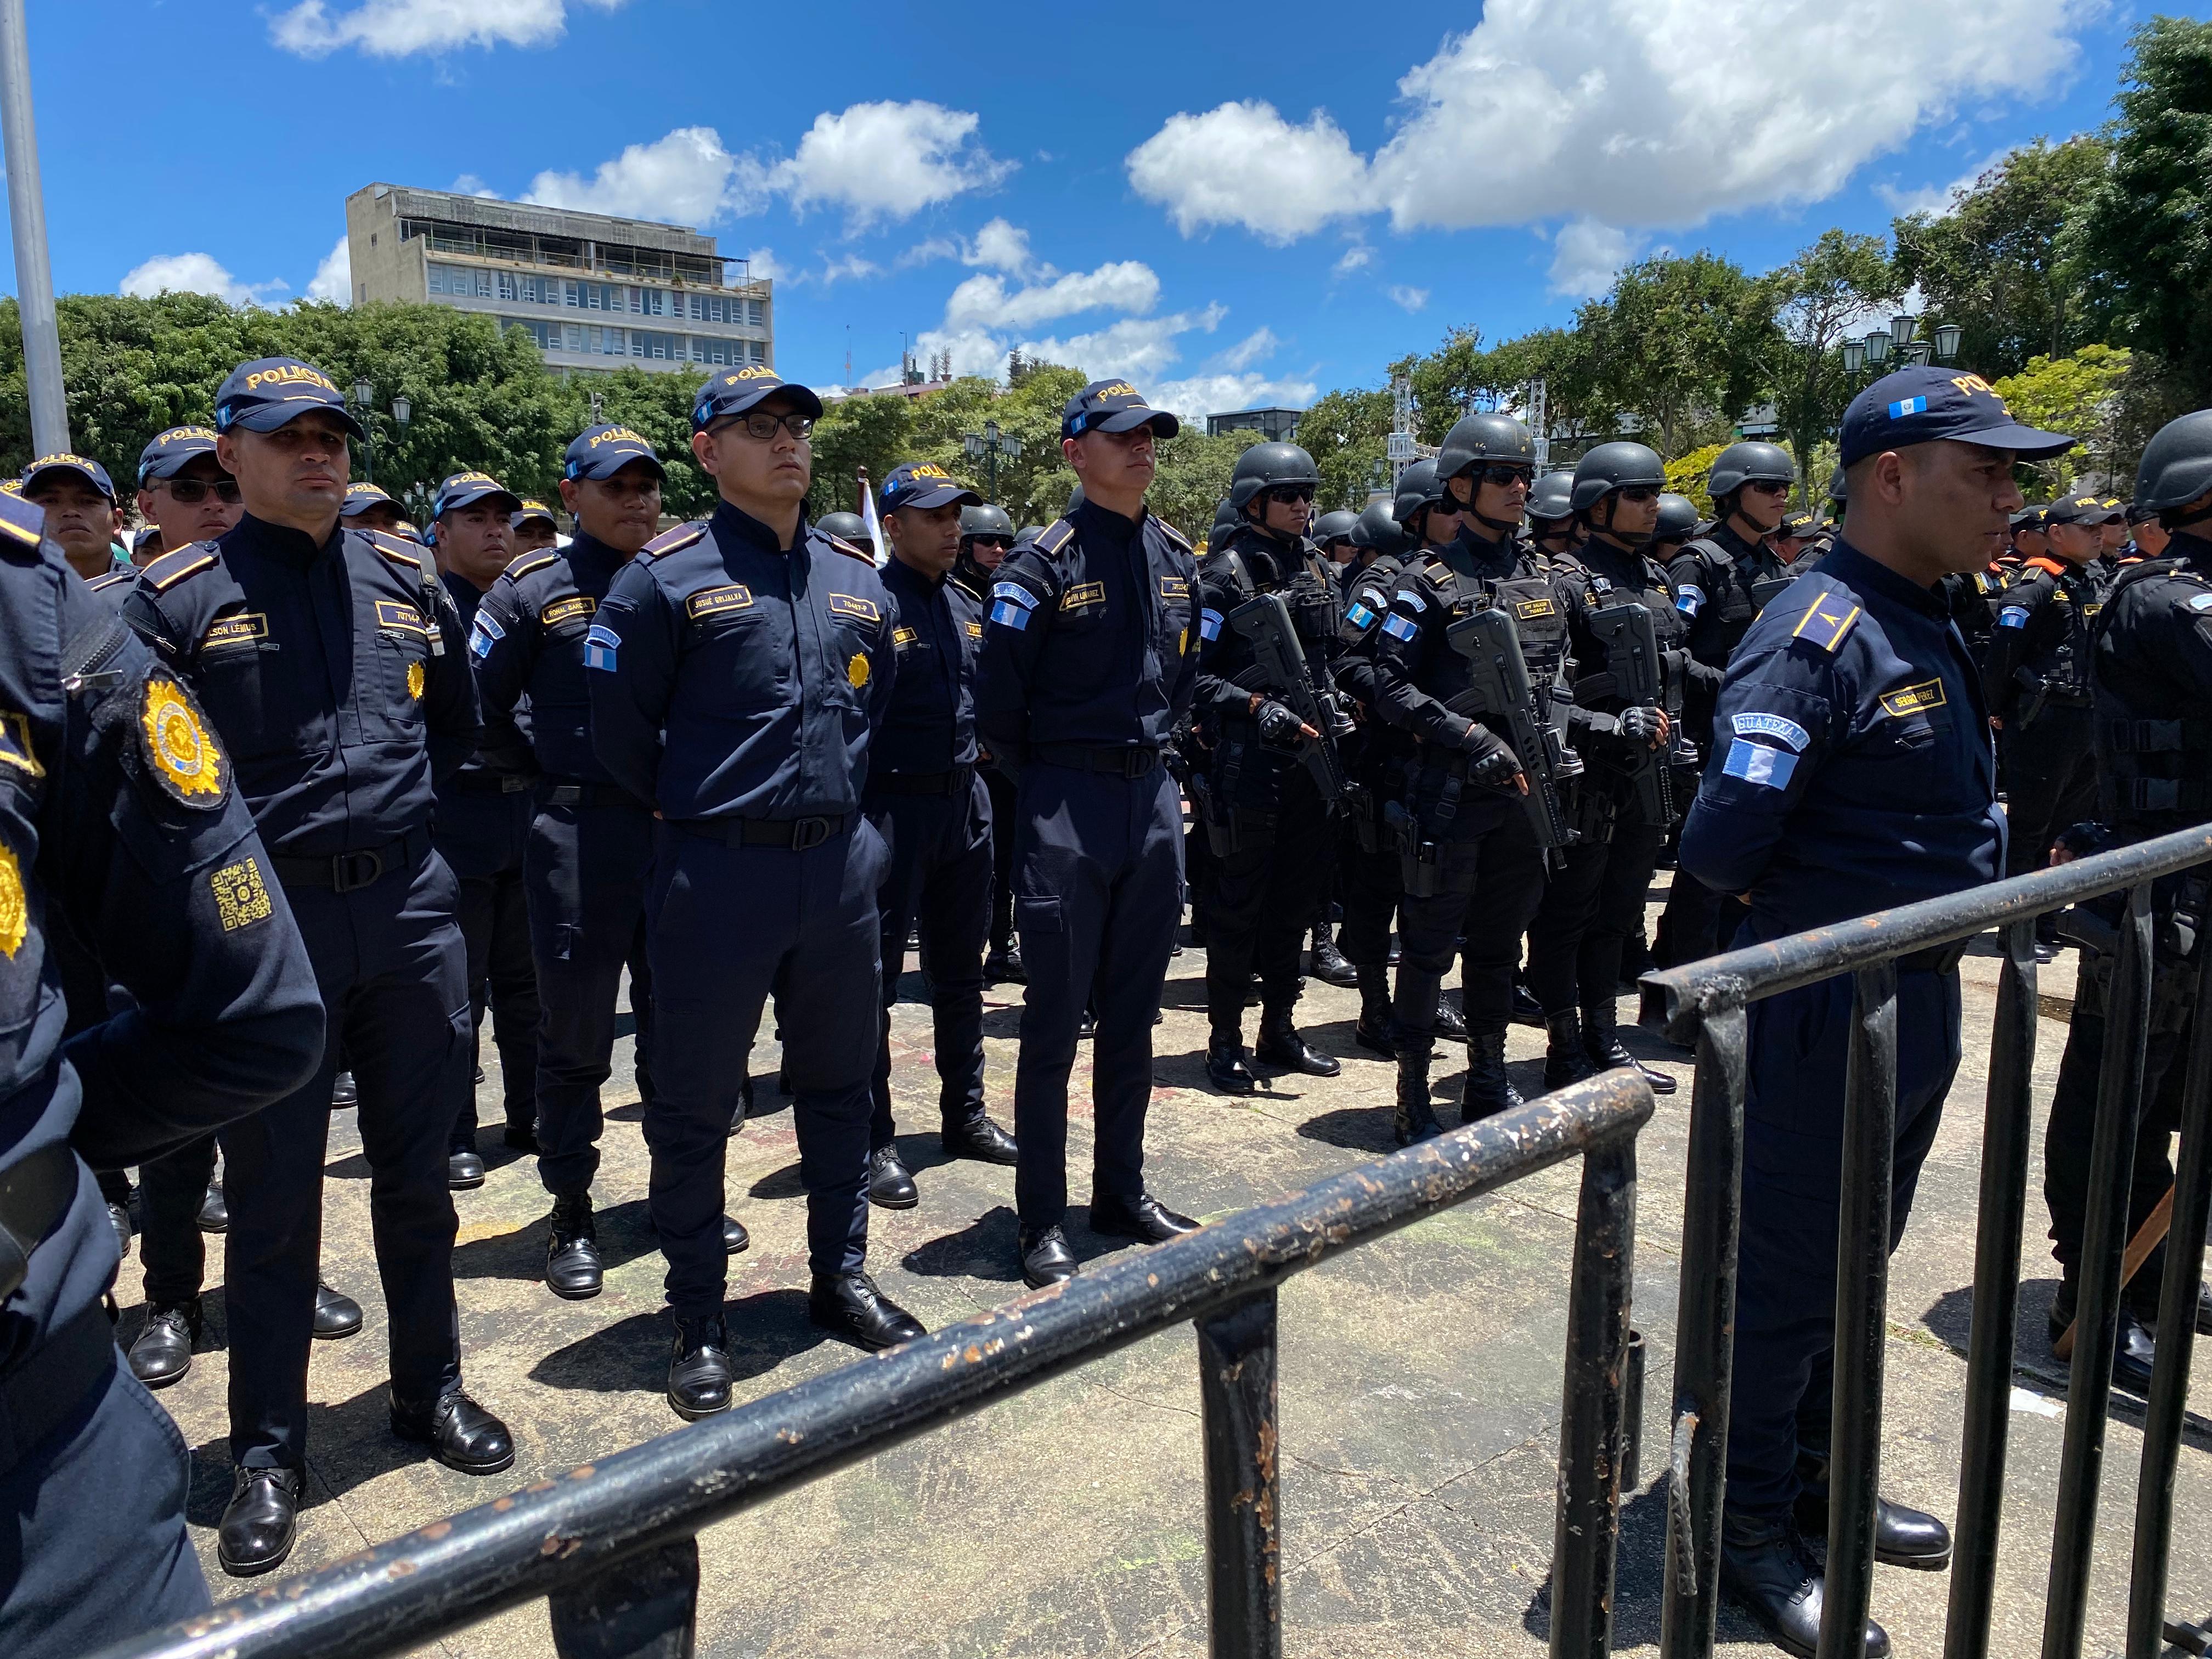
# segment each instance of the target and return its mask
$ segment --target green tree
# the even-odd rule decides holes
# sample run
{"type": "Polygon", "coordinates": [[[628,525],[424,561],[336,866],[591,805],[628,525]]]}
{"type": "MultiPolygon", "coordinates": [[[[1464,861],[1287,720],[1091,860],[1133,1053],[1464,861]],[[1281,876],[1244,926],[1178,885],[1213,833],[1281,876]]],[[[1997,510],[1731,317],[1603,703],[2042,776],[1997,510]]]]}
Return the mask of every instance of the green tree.
{"type": "Polygon", "coordinates": [[[1363,507],[1370,487],[1385,459],[1385,445],[1392,418],[1392,400],[1389,391],[1333,391],[1316,400],[1300,418],[1297,441],[1314,458],[1322,479],[1316,502],[1320,511],[1363,507]]]}
{"type": "MultiPolygon", "coordinates": [[[[1765,374],[1779,423],[1795,455],[1808,456],[1834,431],[1859,382],[1844,373],[1838,349],[1845,337],[1900,300],[1905,286],[1882,238],[1831,229],[1763,281],[1764,300],[1776,326],[1769,339],[1765,374]]],[[[1800,467],[1800,505],[1808,504],[1825,484],[1800,467]]]]}
{"type": "Polygon", "coordinates": [[[1625,267],[1605,299],[1584,304],[1577,313],[1577,331],[1586,337],[1597,404],[1633,419],[1636,430],[1664,456],[1677,456],[1724,432],[1759,386],[1762,356],[1770,349],[1774,327],[1762,301],[1762,290],[1732,261],[1704,252],[1685,258],[1662,256],[1625,267]]]}
{"type": "Polygon", "coordinates": [[[2091,192],[2077,236],[2083,262],[2093,268],[2090,293],[2118,331],[2106,335],[2156,357],[2172,411],[2212,404],[2212,22],[2160,15],[2134,33],[2118,99],[2119,118],[2107,133],[2112,165],[2091,192]]]}
{"type": "Polygon", "coordinates": [[[2003,157],[1938,214],[1918,213],[1894,221],[1897,277],[1904,287],[1917,283],[1926,299],[1926,323],[1949,322],[1963,328],[1960,362],[1991,379],[2019,372],[2032,355],[2060,356],[2091,336],[2077,225],[2107,167],[2108,151],[2101,137],[2086,133],[2054,145],[2042,137],[2003,157]]]}
{"type": "Polygon", "coordinates": [[[1726,446],[1716,442],[1693,450],[1665,463],[1666,489],[1686,496],[1695,503],[1701,515],[1711,516],[1714,511],[1706,487],[1712,465],[1726,446]]]}
{"type": "Polygon", "coordinates": [[[918,459],[910,453],[916,400],[899,394],[850,398],[829,406],[813,430],[811,513],[816,517],[830,512],[856,510],[859,497],[858,472],[865,467],[871,489],[879,489],[887,473],[902,461],[918,459]]]}
{"type": "Polygon", "coordinates": [[[2056,359],[2041,356],[2032,357],[2021,374],[1996,380],[1995,389],[2016,418],[2031,427],[2075,436],[2077,448],[2039,465],[2052,494],[2063,491],[2081,474],[2094,472],[2107,479],[2122,471],[2119,463],[2126,428],[2124,392],[2132,356],[2127,349],[2092,343],[2069,356],[2056,359]]]}
{"type": "Polygon", "coordinates": [[[1194,544],[1204,539],[1212,524],[1217,503],[1225,495],[1236,462],[1246,448],[1262,441],[1259,434],[1243,429],[1211,437],[1194,424],[1158,445],[1158,470],[1146,504],[1154,514],[1168,521],[1194,544]]]}

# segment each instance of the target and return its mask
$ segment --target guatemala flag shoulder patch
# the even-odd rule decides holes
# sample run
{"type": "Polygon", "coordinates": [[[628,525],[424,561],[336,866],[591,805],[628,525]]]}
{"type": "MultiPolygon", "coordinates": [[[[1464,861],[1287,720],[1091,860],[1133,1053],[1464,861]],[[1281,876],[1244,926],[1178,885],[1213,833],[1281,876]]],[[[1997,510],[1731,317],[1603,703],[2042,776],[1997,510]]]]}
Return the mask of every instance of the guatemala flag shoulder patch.
{"type": "Polygon", "coordinates": [[[2018,605],[2007,605],[2001,610],[1997,621],[1998,627],[2012,629],[2024,628],[2030,616],[2027,607],[2018,605]]]}
{"type": "Polygon", "coordinates": [[[1678,609],[1685,617],[1694,617],[1705,602],[1706,597],[1700,587],[1694,584],[1686,583],[1680,586],[1676,601],[1678,609]]]}
{"type": "Polygon", "coordinates": [[[489,612],[479,610],[471,626],[469,644],[471,654],[479,659],[488,658],[495,641],[504,637],[504,630],[489,612]]]}
{"type": "Polygon", "coordinates": [[[1804,727],[1786,717],[1766,711],[1742,711],[1732,716],[1733,729],[1738,733],[1759,735],[1770,738],[1795,752],[1802,753],[1809,744],[1810,736],[1804,727]]]}
{"type": "Polygon", "coordinates": [[[991,623],[1020,630],[1025,629],[1031,614],[1030,607],[1036,603],[1032,596],[1026,604],[1002,599],[994,603],[988,617],[991,623]]]}
{"type": "Polygon", "coordinates": [[[585,663],[587,669],[610,672],[616,672],[620,637],[611,628],[594,623],[587,630],[585,644],[585,663]]]}
{"type": "Polygon", "coordinates": [[[1775,790],[1786,789],[1797,762],[1797,756],[1787,750],[1737,738],[1733,741],[1723,766],[1725,775],[1775,790]]]}
{"type": "Polygon", "coordinates": [[[1410,618],[1393,614],[1385,619],[1382,625],[1382,632],[1400,640],[1409,641],[1415,637],[1418,631],[1417,624],[1410,618]]]}
{"type": "Polygon", "coordinates": [[[1206,608],[1200,611],[1199,633],[1202,641],[1212,641],[1218,637],[1224,620],[1222,613],[1216,610],[1206,608]]]}
{"type": "Polygon", "coordinates": [[[1376,613],[1362,602],[1355,601],[1348,609],[1346,615],[1348,622],[1356,629],[1363,632],[1370,628],[1376,619],[1376,613]]]}

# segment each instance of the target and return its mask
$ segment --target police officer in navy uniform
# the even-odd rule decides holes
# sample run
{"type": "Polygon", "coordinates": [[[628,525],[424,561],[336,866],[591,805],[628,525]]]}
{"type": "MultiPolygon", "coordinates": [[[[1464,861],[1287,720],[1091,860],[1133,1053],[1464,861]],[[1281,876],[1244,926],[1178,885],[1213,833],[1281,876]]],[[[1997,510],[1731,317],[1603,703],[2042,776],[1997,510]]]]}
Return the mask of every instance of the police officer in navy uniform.
{"type": "Polygon", "coordinates": [[[46,536],[60,547],[71,568],[88,582],[131,566],[118,545],[122,522],[119,501],[110,476],[98,461],[64,452],[35,459],[21,476],[20,489],[22,498],[41,507],[47,515],[46,536]]]}
{"type": "MultiPolygon", "coordinates": [[[[986,984],[1024,982],[1025,974],[1012,925],[1013,782],[987,750],[979,750],[978,764],[989,799],[994,857],[992,905],[988,948],[982,968],[986,984]]],[[[988,502],[962,509],[959,554],[949,579],[975,601],[979,618],[988,607],[988,591],[997,567],[1015,546],[1016,531],[1005,509],[988,502]]],[[[1028,532],[1031,541],[1042,527],[1036,526],[1028,532]]]]}
{"type": "MultiPolygon", "coordinates": [[[[1748,939],[1760,941],[1981,884],[2002,873],[2004,834],[1980,678],[1936,589],[1946,573],[1979,570],[2002,545],[2019,498],[2013,464],[2061,453],[2072,441],[2021,427],[1980,378],[1917,367],[1888,375],[1857,394],[1845,413],[1839,441],[1850,501],[1838,543],[1815,570],[1767,605],[1735,652],[1716,707],[1716,748],[1680,841],[1681,865],[1719,892],[1749,895],[1748,939]]],[[[1822,1575],[1802,1534],[1824,1528],[1843,1113],[1854,987],[1846,975],[1750,1004],[1739,1279],[1722,1566],[1724,1581],[1792,1653],[1814,1652],[1822,1601],[1822,1575]]],[[[1960,1053],[1959,953],[1950,945],[1897,962],[1897,1134],[1892,1197],[1893,1242],[1900,1236],[1960,1053]]],[[[1925,1570],[1947,1565],[1951,1542],[1942,1522],[1882,1500],[1875,1523],[1878,1560],[1925,1570]]],[[[1886,1656],[1888,1638],[1870,1622],[1864,1651],[1886,1656]]]]}
{"type": "Polygon", "coordinates": [[[379,531],[389,534],[401,533],[401,526],[406,523],[405,511],[389,494],[371,482],[362,480],[349,483],[340,516],[349,528],[379,531]]]}
{"type": "Polygon", "coordinates": [[[1512,973],[1545,888],[1545,859],[1522,798],[1528,787],[1524,762],[1498,732],[1503,712],[1450,708],[1469,689],[1469,664],[1445,639],[1449,623],[1481,608],[1510,607],[1532,684],[1547,707],[1565,654],[1571,592],[1559,571],[1516,539],[1533,470],[1534,441],[1519,421],[1486,412],[1463,417],[1448,434],[1435,464],[1446,502],[1456,510],[1457,538],[1409,565],[1378,632],[1375,672],[1381,713],[1417,739],[1396,820],[1402,827],[1405,893],[1399,908],[1402,955],[1395,990],[1394,1025],[1399,1071],[1394,1128],[1401,1145],[1441,1132],[1430,1101],[1429,1070],[1437,1035],[1437,985],[1456,954],[1461,958],[1468,1062],[1461,1111],[1468,1123],[1522,1103],[1505,1069],[1504,1042],[1512,1005],[1512,973]]]}
{"type": "Polygon", "coordinates": [[[218,456],[239,482],[246,513],[223,538],[173,550],[148,568],[125,608],[127,619],[204,701],[298,918],[329,1016],[324,1059],[307,1084],[221,1135],[232,1215],[225,1245],[234,1492],[218,1530],[218,1558],[234,1575],[264,1573],[283,1562],[293,1541],[307,1443],[307,1389],[331,1080],[342,1038],[360,1074],[359,1127],[371,1171],[372,1220],[389,1322],[392,1431],[464,1473],[494,1474],[514,1462],[507,1428],[462,1392],[452,1258],[456,1222],[445,1172],[454,1097],[469,1066],[469,1002],[453,877],[429,842],[434,784],[467,758],[478,738],[477,708],[451,601],[421,548],[340,526],[354,419],[333,381],[310,364],[277,357],[240,365],[217,390],[218,456]]]}
{"type": "Polygon", "coordinates": [[[869,1199],[884,1207],[909,1208],[919,1200],[913,1177],[899,1155],[890,1093],[890,1018],[910,930],[917,930],[928,973],[942,1150],[946,1156],[1010,1166],[1017,1162],[1016,1142],[985,1114],[982,1028],[983,954],[991,913],[992,815],[988,791],[978,772],[973,692],[974,665],[982,635],[982,604],[950,577],[963,539],[963,514],[981,508],[981,497],[933,465],[909,463],[893,468],[881,487],[878,507],[890,553],[879,574],[890,598],[897,669],[890,705],[872,744],[862,810],[889,849],[887,872],[878,894],[884,1021],[872,1079],[869,1199]]]}
{"type": "Polygon", "coordinates": [[[711,375],[693,407],[694,453],[722,497],[712,520],[659,537],[615,575],[585,637],[594,750],[617,783],[655,808],[654,857],[645,902],[653,985],[653,1099],[643,1123],[652,1156],[651,1213],[669,1267],[665,1288],[675,1328],[667,1395],[678,1413],[690,1419],[727,1408],[733,1382],[723,1309],[728,1276],[723,1209],[726,1146],[752,1034],[769,994],[776,994],[808,1205],[811,1319],[849,1341],[881,1349],[922,1334],[921,1324],[881,1292],[866,1270],[870,1083],[880,1022],[877,899],[887,859],[881,838],[860,811],[873,736],[889,708],[896,667],[890,599],[865,555],[805,523],[817,395],[761,368],[711,375]]]}
{"type": "Polygon", "coordinates": [[[1310,454],[1292,443],[1265,442],[1246,448],[1233,469],[1230,500],[1240,522],[1211,547],[1199,579],[1199,665],[1193,718],[1204,749],[1205,769],[1193,781],[1212,856],[1206,981],[1210,1028],[1206,1067],[1208,1080],[1223,1093],[1250,1094],[1255,1081],[1244,1060],[1242,1015],[1252,975],[1261,978],[1262,1012],[1255,1059],[1268,1069],[1322,1078],[1340,1074],[1341,1063],[1310,1046],[1295,1027],[1301,944],[1324,896],[1337,802],[1323,798],[1300,756],[1301,748],[1341,736],[1307,724],[1284,698],[1294,688],[1276,683],[1229,617],[1256,596],[1279,595],[1289,612],[1302,668],[1311,684],[1334,694],[1327,665],[1337,651],[1338,609],[1333,580],[1304,535],[1320,477],[1310,454]]]}
{"type": "Polygon", "coordinates": [[[1144,504],[1156,470],[1155,441],[1178,431],[1176,416],[1151,408],[1126,380],[1091,382],[1064,405],[1061,452],[1079,478],[1084,502],[1003,562],[994,586],[975,686],[978,728],[991,751],[1018,776],[1016,914],[1028,975],[1017,1076],[1018,1256],[1026,1282],[1038,1287],[1070,1278],[1079,1265],[1065,1237],[1067,1082],[1086,1002],[1096,1010],[1093,1094],[1096,1139],[1090,1223],[1095,1231],[1158,1243],[1198,1224],[1162,1205],[1143,1185],[1143,1130],[1152,1086],[1152,1032],[1182,905],[1181,804],[1161,755],[1194,697],[1198,644],[1190,545],[1144,504]]]}
{"type": "MultiPolygon", "coordinates": [[[[2135,490],[2136,510],[2153,512],[2166,538],[2157,557],[2124,563],[2090,628],[2090,678],[2098,781],[2095,822],[2063,833],[2055,861],[2212,823],[2212,410],[2198,410],[2166,424],[2143,450],[2135,490]]],[[[2194,951],[2203,951],[2210,895],[2201,868],[2154,884],[2152,1007],[2125,1232],[2132,1238],[2173,1182],[2170,1139],[2180,1125],[2187,1056],[2196,1021],[2194,951]]],[[[2075,1319],[2112,961],[2110,952],[2085,951],[2045,1137],[2045,1193],[2062,1284],[2049,1317],[2053,1342],[2075,1319]]],[[[2134,1393],[2148,1393],[2163,1261],[2162,1243],[2122,1291],[2113,1382],[2134,1393]]],[[[2117,896],[2087,907],[2111,928],[2120,920],[2117,896]]],[[[2212,1316],[2200,1291],[2197,1328],[2205,1329],[2212,1316]]]]}
{"type": "MultiPolygon", "coordinates": [[[[605,422],[584,431],[567,447],[561,491],[576,527],[568,545],[516,556],[482,599],[469,640],[485,721],[484,759],[505,774],[531,781],[533,811],[524,861],[531,951],[544,1016],[538,1036],[535,1133],[541,1182],[552,1199],[544,1282],[555,1297],[582,1300],[599,1294],[605,1280],[591,1200],[604,1125],[599,1091],[611,1073],[619,986],[626,967],[636,1029],[635,1080],[648,1109],[653,1101],[652,976],[645,938],[645,888],[653,858],[653,810],[614,776],[594,750],[586,656],[589,628],[615,576],[655,535],[665,470],[651,444],[629,427],[605,422]]],[[[741,1224],[725,1217],[725,1249],[734,1254],[749,1243],[741,1224]]]]}
{"type": "MultiPolygon", "coordinates": [[[[501,1139],[510,1148],[533,1152],[540,1005],[532,962],[524,877],[525,854],[532,817],[530,776],[494,767],[479,751],[440,784],[433,841],[459,884],[459,914],[471,998],[471,1066],[457,1094],[448,1162],[448,1184],[459,1191],[482,1186],[487,1171],[477,1143],[476,1056],[488,1009],[500,1055],[505,1121],[501,1139]]],[[[445,478],[434,500],[435,554],[442,579],[463,628],[471,629],[483,598],[514,560],[512,518],[520,511],[520,500],[485,473],[471,470],[445,478]]]]}
{"type": "Polygon", "coordinates": [[[70,1659],[210,1605],[185,1520],[191,1456],[174,1427],[119,1361],[104,1302],[118,1266],[114,1237],[87,1167],[145,1166],[293,1091],[314,1069],[323,1016],[306,951],[236,781],[234,758],[184,687],[73,573],[57,544],[42,541],[37,506],[0,497],[0,979],[11,1014],[0,1048],[0,1500],[9,1520],[5,1574],[0,1574],[0,1649],[15,1659],[70,1659]],[[69,927],[131,998],[131,1012],[64,1039],[69,1016],[52,945],[58,927],[69,927]]]}
{"type": "Polygon", "coordinates": [[[557,545],[559,538],[557,520],[549,506],[533,498],[525,497],[509,518],[515,557],[557,545]]]}

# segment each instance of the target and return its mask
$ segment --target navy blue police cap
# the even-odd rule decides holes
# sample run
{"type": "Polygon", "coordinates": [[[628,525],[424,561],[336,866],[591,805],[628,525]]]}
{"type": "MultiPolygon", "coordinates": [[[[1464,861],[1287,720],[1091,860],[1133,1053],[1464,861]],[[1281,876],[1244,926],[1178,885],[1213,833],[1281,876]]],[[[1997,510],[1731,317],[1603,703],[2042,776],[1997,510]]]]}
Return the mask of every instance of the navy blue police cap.
{"type": "Polygon", "coordinates": [[[2123,514],[2105,499],[2093,495],[2076,494],[2055,501],[2045,509],[2045,523],[2051,525],[2100,526],[2121,520],[2123,514]]]}
{"type": "Polygon", "coordinates": [[[469,471],[449,476],[441,485],[433,506],[432,516],[434,520],[452,512],[492,498],[505,502],[504,511],[510,514],[520,508],[521,499],[483,471],[469,471]]]}
{"type": "Polygon", "coordinates": [[[550,507],[533,498],[522,498],[520,507],[510,514],[510,528],[519,530],[525,523],[540,520],[557,531],[557,520],[550,507]]]}
{"type": "Polygon", "coordinates": [[[21,489],[27,493],[40,477],[58,472],[73,473],[91,485],[112,503],[117,500],[116,491],[109,475],[100,463],[91,459],[67,453],[58,453],[34,459],[21,475],[21,489]]]}
{"type": "Polygon", "coordinates": [[[1071,438],[1092,431],[1119,433],[1149,425],[1158,438],[1173,437],[1179,430],[1179,420],[1172,413],[1151,408],[1138,392],[1125,380],[1117,379],[1091,382],[1067,402],[1063,409],[1062,436],[1071,438]]]}
{"type": "Polygon", "coordinates": [[[234,369],[217,390],[215,428],[222,434],[240,427],[257,432],[273,431],[304,414],[319,411],[333,416],[356,438],[366,435],[336,384],[320,370],[294,357],[270,357],[247,362],[234,369]]]}
{"type": "Polygon", "coordinates": [[[399,504],[381,488],[366,481],[355,481],[348,485],[341,509],[341,517],[347,518],[357,516],[375,507],[386,505],[398,508],[399,504]]]}
{"type": "Polygon", "coordinates": [[[137,469],[137,481],[142,487],[149,483],[174,477],[196,457],[215,454],[217,434],[210,428],[195,425],[175,426],[156,434],[143,449],[137,469]]]}
{"type": "Polygon", "coordinates": [[[699,390],[691,416],[694,431],[703,430],[720,419],[744,413],[775,393],[783,393],[792,404],[795,412],[818,420],[823,412],[819,396],[803,385],[785,381],[771,369],[763,367],[746,367],[712,374],[699,390]]]}
{"type": "Polygon", "coordinates": [[[2014,421],[2003,400],[1981,375],[1916,366],[1886,375],[1859,392],[1845,411],[1839,434],[1840,464],[1846,470],[1865,458],[1887,451],[1939,441],[1970,442],[2010,452],[2023,459],[2045,459],[2073,447],[2075,439],[2026,427],[2014,421]]]}
{"type": "Polygon", "coordinates": [[[886,514],[902,507],[932,509],[958,502],[962,506],[981,506],[982,496],[933,465],[909,463],[896,466],[887,474],[879,493],[879,509],[886,514]]]}
{"type": "Polygon", "coordinates": [[[649,463],[656,476],[665,477],[665,468],[651,443],[629,427],[616,423],[603,423],[588,428],[571,441],[564,453],[564,478],[605,480],[634,460],[649,463]]]}
{"type": "Polygon", "coordinates": [[[2045,504],[2028,504],[2013,514],[2009,522],[2010,532],[2015,535],[2022,533],[2039,533],[2045,527],[2048,508],[2045,504]]]}

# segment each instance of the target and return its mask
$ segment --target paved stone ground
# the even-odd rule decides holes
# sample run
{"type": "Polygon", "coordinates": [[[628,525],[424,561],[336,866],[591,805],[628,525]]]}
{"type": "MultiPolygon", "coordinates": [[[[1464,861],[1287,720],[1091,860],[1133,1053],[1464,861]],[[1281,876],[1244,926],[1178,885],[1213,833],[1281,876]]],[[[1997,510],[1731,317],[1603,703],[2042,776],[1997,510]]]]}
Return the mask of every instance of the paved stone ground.
{"type": "MultiPolygon", "coordinates": [[[[1543,1652],[1574,1170],[1571,1165],[1533,1178],[1299,1276],[1281,1294],[1286,1653],[1345,1659],[1543,1652]]],[[[1167,1333],[705,1534],[700,1651],[723,1659],[822,1654],[1198,1656],[1206,1650],[1200,1424],[1194,1338],[1167,1333]]],[[[468,1383],[516,1430],[520,1455],[513,1472],[479,1481],[425,1462],[385,1430],[383,1310],[368,1248],[366,1166],[348,1115],[332,1124],[324,1271],[369,1309],[363,1334],[315,1350],[310,1486],[291,1574],[680,1425],[664,1403],[660,1267],[644,1211],[646,1168],[626,1041],[621,1044],[599,1191],[608,1288],[596,1301],[564,1304],[542,1289],[545,1202],[531,1162],[501,1152],[483,1188],[460,1195],[458,1265],[468,1383]]],[[[1387,1152],[1392,1070],[1352,1047],[1355,995],[1313,983],[1301,1012],[1310,1036],[1346,1062],[1339,1080],[1279,1079],[1250,1101],[1227,1101],[1203,1087],[1203,954],[1176,957],[1167,985],[1147,1163],[1153,1188],[1177,1206],[1216,1218],[1387,1152]]],[[[1967,959],[1968,1054],[1892,1278],[1885,1490],[1946,1516],[1954,1512],[1993,961],[1987,950],[1967,959]]],[[[938,1161],[927,1009],[908,1000],[895,1012],[896,1074],[921,1205],[874,1218],[871,1264],[887,1290],[933,1328],[1018,1295],[1011,1170],[938,1161]]],[[[856,1357],[805,1324],[802,1198],[790,1115],[766,1043],[754,1058],[761,1110],[729,1149],[729,1200],[756,1242],[734,1264],[731,1317],[742,1401],[815,1376],[856,1357]]],[[[1685,1084],[1643,1136],[1636,1310],[1652,1346],[1642,1489],[1626,1506],[1618,1649],[1656,1645],[1662,1512],[1656,1450],[1666,1438],[1689,1071],[1668,1060],[1685,1084]]],[[[2065,1386],[2042,1336],[2055,1276],[2032,1194],[1995,1652],[2038,1646],[2065,1386]]],[[[161,1395],[195,1449],[193,1531],[218,1596],[237,1587],[215,1567],[213,1528],[228,1492],[221,1290],[210,1293],[209,1340],[190,1376],[161,1395]]],[[[2118,1649],[2141,1413],[2113,1409],[2089,1653],[2118,1649]]],[[[2212,1611],[2212,1422],[2196,1418],[2183,1455],[2174,1576],[2179,1613],[2212,1611]]],[[[1937,1653],[1949,1577],[1881,1569],[1875,1603],[1903,1655],[1937,1653]]],[[[542,1603],[423,1650],[494,1659],[551,1650],[542,1603]]],[[[1001,988],[987,1013],[990,1095],[1003,1120],[1010,1100],[1019,988],[1001,988]]],[[[2047,1100],[2065,1030],[2043,1019],[2037,1079],[2047,1100]]],[[[1741,1613],[1723,1613],[1723,1652],[1769,1652],[1741,1613]]],[[[1520,1086],[1536,1091],[1540,1035],[1516,1030],[1520,1086]]],[[[2071,991],[2072,957],[2046,973],[2047,1014],[2071,991]]],[[[1070,1135],[1074,1196],[1082,1200],[1087,1111],[1070,1135]]],[[[126,1341],[139,1322],[135,1261],[120,1286],[126,1341]]],[[[1109,1251],[1076,1211],[1070,1233],[1086,1259],[1109,1251]]],[[[1439,1097],[1457,1095],[1455,1068],[1436,1079],[1439,1097]]],[[[496,1071],[483,1097],[496,1117],[496,1071]]]]}

